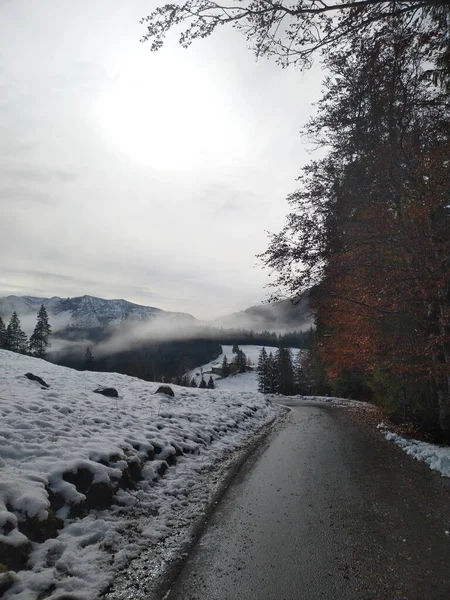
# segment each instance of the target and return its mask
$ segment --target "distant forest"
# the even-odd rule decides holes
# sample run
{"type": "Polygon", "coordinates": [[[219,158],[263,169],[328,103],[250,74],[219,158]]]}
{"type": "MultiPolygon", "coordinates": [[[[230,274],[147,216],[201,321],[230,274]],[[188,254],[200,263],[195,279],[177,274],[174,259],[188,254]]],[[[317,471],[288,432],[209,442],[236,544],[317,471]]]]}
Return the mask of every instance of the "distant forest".
{"type": "Polygon", "coordinates": [[[58,364],[81,370],[87,369],[97,371],[118,372],[151,381],[161,381],[183,375],[187,371],[209,362],[219,356],[222,351],[222,344],[237,345],[285,346],[299,348],[307,348],[310,332],[294,332],[282,335],[271,332],[258,333],[251,331],[214,328],[200,328],[197,336],[184,340],[150,341],[137,348],[121,350],[107,355],[96,353],[96,343],[105,342],[114,337],[107,328],[85,329],[70,328],[58,333],[58,338],[73,341],[89,340],[86,348],[79,346],[75,348],[70,347],[49,354],[49,359],[58,364]]]}

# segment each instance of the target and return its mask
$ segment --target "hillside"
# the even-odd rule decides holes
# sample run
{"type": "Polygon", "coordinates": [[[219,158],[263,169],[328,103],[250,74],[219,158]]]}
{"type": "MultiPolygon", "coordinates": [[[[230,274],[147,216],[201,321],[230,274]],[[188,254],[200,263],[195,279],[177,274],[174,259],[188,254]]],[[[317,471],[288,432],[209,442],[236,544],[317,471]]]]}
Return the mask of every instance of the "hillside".
{"type": "Polygon", "coordinates": [[[264,427],[276,417],[280,410],[259,394],[173,387],[175,398],[155,393],[159,385],[115,373],[79,372],[27,356],[0,351],[1,380],[0,385],[0,593],[5,600],[17,599],[58,598],[76,591],[76,598],[93,600],[112,582],[115,573],[145,549],[161,570],[189,539],[193,528],[209,504],[227,472],[227,468],[264,427]],[[119,397],[106,397],[93,391],[100,386],[116,387],[119,397]],[[48,384],[48,388],[24,376],[29,372],[41,377],[48,384]]]}
{"type": "MultiPolygon", "coordinates": [[[[246,357],[250,360],[253,370],[245,373],[236,373],[224,378],[211,372],[214,367],[221,367],[225,355],[230,364],[233,360],[232,345],[222,345],[222,352],[218,358],[191,371],[190,377],[194,379],[198,385],[201,380],[201,371],[203,371],[206,381],[209,377],[211,373],[215,383],[216,389],[224,391],[247,392],[258,393],[258,378],[256,370],[259,356],[263,346],[259,345],[241,345],[240,349],[245,353],[246,357]]],[[[265,346],[267,353],[272,352],[274,356],[278,348],[276,347],[265,346]]],[[[290,348],[293,360],[301,350],[295,348],[290,348]]]]}
{"type": "Polygon", "coordinates": [[[304,331],[309,329],[313,324],[313,313],[309,304],[309,294],[305,292],[297,304],[292,304],[291,300],[286,300],[253,306],[245,310],[221,317],[216,321],[217,325],[228,328],[247,329],[257,331],[274,331],[281,334],[293,331],[304,331]]]}

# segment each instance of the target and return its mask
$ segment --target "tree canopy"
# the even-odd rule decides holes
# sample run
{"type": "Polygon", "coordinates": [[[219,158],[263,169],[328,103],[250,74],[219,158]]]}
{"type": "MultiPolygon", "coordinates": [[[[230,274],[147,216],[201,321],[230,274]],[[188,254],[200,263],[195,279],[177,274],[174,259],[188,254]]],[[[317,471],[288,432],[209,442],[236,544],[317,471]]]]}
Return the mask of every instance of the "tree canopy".
{"type": "Polygon", "coordinates": [[[433,55],[435,60],[431,70],[434,77],[443,80],[449,72],[450,42],[448,36],[434,35],[435,31],[448,27],[449,10],[448,3],[444,0],[302,0],[293,3],[271,0],[261,0],[216,2],[212,0],[187,0],[186,2],[161,5],[140,21],[148,28],[141,41],[150,42],[152,51],[159,50],[163,45],[167,34],[173,29],[181,30],[179,41],[181,46],[188,47],[194,40],[210,36],[216,29],[225,25],[231,26],[243,33],[257,57],[272,57],[283,67],[294,65],[302,68],[311,66],[314,55],[337,44],[347,43],[362,33],[373,32],[384,25],[400,18],[409,24],[416,45],[420,46],[429,56],[433,55]]]}

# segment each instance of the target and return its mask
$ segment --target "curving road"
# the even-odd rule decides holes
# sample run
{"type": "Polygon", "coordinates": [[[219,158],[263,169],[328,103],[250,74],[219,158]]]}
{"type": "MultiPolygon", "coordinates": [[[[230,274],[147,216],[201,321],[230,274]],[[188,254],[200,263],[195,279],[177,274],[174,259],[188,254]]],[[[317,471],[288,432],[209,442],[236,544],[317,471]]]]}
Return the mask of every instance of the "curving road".
{"type": "Polygon", "coordinates": [[[410,600],[450,600],[450,535],[450,495],[446,480],[412,459],[369,427],[354,422],[345,410],[329,406],[307,405],[293,401],[283,423],[267,439],[241,470],[223,497],[168,595],[166,600],[393,600],[399,598],[410,600]]]}

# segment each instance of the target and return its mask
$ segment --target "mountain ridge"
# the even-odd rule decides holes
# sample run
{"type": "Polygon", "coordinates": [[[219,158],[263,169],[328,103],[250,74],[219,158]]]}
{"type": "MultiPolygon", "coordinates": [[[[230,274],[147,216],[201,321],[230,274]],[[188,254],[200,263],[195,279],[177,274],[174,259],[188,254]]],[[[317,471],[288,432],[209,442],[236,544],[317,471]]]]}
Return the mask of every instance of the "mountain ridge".
{"type": "Polygon", "coordinates": [[[15,310],[21,318],[36,314],[42,304],[46,308],[49,316],[53,318],[56,328],[67,327],[90,328],[112,325],[128,322],[145,322],[157,316],[161,316],[171,319],[179,319],[193,323],[197,320],[191,315],[187,313],[165,311],[155,307],[142,305],[122,299],[105,299],[87,295],[63,298],[58,296],[47,298],[32,296],[20,296],[11,295],[4,297],[0,297],[0,316],[7,319],[15,310]]]}

